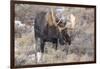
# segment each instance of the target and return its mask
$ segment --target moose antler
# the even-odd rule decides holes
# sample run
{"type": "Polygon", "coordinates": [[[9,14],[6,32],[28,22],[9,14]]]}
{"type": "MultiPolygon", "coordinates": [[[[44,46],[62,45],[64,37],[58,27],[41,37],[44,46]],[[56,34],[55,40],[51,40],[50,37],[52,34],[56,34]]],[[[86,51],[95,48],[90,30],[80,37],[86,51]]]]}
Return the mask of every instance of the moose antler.
{"type": "Polygon", "coordinates": [[[60,19],[56,24],[56,20],[54,14],[52,7],[51,10],[52,21],[55,26],[58,27],[59,31],[60,31],[66,28],[67,27],[62,27],[62,28],[58,26],[59,22],[60,24],[61,18],[60,19]]]}
{"type": "Polygon", "coordinates": [[[56,20],[54,14],[53,9],[51,7],[51,12],[52,20],[54,25],[57,26],[56,20]]]}

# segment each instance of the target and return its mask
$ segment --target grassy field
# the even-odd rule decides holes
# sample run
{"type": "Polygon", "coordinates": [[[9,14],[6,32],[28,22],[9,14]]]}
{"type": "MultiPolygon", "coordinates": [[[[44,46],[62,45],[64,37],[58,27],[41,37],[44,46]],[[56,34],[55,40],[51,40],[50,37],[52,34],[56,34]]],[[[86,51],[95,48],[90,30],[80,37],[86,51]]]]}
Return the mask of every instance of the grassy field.
{"type": "MultiPolygon", "coordinates": [[[[74,38],[73,36],[72,44],[70,46],[66,45],[60,45],[58,46],[58,50],[56,50],[52,47],[52,43],[48,42],[46,43],[45,48],[45,52],[43,57],[43,61],[42,64],[53,63],[64,63],[77,62],[94,61],[94,9],[92,8],[81,8],[73,7],[75,8],[71,7],[67,7],[66,6],[65,11],[66,16],[71,13],[75,15],[76,17],[76,25],[74,33],[73,31],[74,38]],[[69,46],[69,51],[68,49],[69,46]]],[[[15,62],[16,66],[21,65],[27,65],[36,64],[35,61],[35,49],[34,44],[35,44],[34,40],[33,31],[32,33],[31,31],[26,34],[23,33],[21,38],[15,38],[15,62]]],[[[37,11],[44,11],[42,10],[50,8],[50,6],[44,7],[43,5],[41,9],[40,6],[34,5],[36,6],[32,5],[24,5],[22,4],[18,5],[16,4],[15,8],[16,18],[21,20],[24,23],[26,23],[31,17],[35,18],[34,17],[37,11]],[[40,8],[38,9],[35,8],[40,8]]]]}

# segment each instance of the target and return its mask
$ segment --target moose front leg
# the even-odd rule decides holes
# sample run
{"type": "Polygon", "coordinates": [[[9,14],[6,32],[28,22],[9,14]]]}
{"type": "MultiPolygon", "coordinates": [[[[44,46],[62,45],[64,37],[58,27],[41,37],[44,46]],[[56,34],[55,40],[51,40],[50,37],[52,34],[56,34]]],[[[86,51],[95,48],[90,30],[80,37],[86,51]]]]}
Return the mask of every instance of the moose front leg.
{"type": "Polygon", "coordinates": [[[41,51],[37,52],[37,63],[42,63],[43,61],[43,59],[44,47],[45,42],[42,40],[40,40],[40,50],[41,51]]]}

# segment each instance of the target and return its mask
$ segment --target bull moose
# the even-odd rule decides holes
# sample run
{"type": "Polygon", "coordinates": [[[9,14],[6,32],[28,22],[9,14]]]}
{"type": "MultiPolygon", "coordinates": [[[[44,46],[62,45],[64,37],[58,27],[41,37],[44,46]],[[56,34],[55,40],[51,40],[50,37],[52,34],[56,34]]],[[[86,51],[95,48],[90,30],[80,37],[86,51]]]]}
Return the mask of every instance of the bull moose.
{"type": "Polygon", "coordinates": [[[57,22],[55,18],[54,20],[55,17],[51,16],[54,15],[51,11],[49,12],[45,12],[44,11],[37,13],[37,14],[35,18],[34,30],[35,32],[35,39],[37,43],[39,37],[40,39],[40,50],[39,51],[43,53],[44,53],[44,50],[45,42],[52,42],[53,43],[53,47],[57,50],[58,45],[57,45],[59,41],[59,44],[63,45],[67,43],[70,45],[71,43],[71,38],[67,31],[67,28],[63,28],[65,25],[65,23],[63,23],[60,21],[57,22]],[[59,24],[56,23],[60,22],[59,23],[59,24]]]}

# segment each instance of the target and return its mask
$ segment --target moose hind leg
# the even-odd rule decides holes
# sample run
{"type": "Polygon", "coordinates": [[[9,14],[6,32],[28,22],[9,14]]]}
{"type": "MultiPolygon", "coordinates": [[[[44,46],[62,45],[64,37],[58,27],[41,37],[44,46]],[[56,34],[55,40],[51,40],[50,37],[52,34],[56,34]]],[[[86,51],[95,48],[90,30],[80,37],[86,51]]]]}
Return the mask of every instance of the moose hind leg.
{"type": "Polygon", "coordinates": [[[40,40],[40,49],[43,54],[44,52],[44,44],[45,44],[44,40],[40,40]]]}
{"type": "Polygon", "coordinates": [[[55,50],[57,50],[57,43],[53,43],[53,47],[54,45],[55,50]]]}
{"type": "Polygon", "coordinates": [[[53,46],[55,49],[56,51],[57,49],[57,39],[54,39],[53,42],[53,46]]]}

